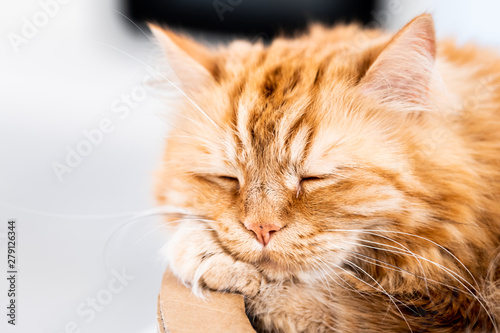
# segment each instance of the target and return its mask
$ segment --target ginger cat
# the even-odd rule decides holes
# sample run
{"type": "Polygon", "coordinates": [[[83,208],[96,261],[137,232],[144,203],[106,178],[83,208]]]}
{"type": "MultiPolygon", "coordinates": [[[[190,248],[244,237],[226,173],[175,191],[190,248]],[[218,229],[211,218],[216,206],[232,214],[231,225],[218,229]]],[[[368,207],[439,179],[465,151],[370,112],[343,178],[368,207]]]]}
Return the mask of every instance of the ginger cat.
{"type": "Polygon", "coordinates": [[[239,41],[212,50],[188,38],[152,25],[152,29],[185,92],[173,130],[169,133],[164,164],[160,170],[157,195],[161,204],[183,208],[190,213],[179,220],[169,218],[177,229],[167,248],[172,271],[199,296],[207,289],[244,294],[249,318],[258,332],[498,332],[500,305],[500,56],[474,46],[456,47],[451,41],[436,42],[432,17],[426,13],[414,19],[395,35],[350,24],[329,29],[313,25],[307,34],[294,38],[278,38],[269,45],[239,41]]]}

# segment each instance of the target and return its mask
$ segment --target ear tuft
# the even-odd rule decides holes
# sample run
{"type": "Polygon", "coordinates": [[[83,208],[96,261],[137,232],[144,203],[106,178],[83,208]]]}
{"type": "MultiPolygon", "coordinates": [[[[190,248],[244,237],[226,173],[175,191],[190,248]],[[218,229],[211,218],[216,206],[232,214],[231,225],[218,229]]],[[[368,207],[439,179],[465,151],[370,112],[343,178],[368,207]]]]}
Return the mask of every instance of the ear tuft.
{"type": "Polygon", "coordinates": [[[170,65],[184,86],[192,91],[196,91],[213,80],[212,74],[216,68],[216,63],[211,51],[207,48],[188,37],[177,34],[152,23],[147,23],[159,45],[165,54],[170,65]]]}
{"type": "Polygon", "coordinates": [[[429,92],[429,86],[433,73],[436,49],[434,24],[431,15],[424,14],[417,17],[410,22],[395,35],[373,63],[360,83],[361,88],[363,93],[375,96],[385,101],[421,105],[425,105],[429,92]]]}

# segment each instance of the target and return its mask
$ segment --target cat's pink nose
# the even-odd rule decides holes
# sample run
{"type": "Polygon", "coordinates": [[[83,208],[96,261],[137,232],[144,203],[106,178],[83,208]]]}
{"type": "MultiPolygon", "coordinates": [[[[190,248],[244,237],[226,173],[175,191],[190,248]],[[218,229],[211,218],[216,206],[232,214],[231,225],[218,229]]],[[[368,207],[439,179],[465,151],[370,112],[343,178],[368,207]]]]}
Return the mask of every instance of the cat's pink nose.
{"type": "Polygon", "coordinates": [[[280,227],[275,225],[269,224],[264,224],[253,223],[246,225],[246,228],[254,232],[256,236],[257,241],[263,245],[266,246],[269,242],[272,234],[280,230],[282,228],[280,227]]]}

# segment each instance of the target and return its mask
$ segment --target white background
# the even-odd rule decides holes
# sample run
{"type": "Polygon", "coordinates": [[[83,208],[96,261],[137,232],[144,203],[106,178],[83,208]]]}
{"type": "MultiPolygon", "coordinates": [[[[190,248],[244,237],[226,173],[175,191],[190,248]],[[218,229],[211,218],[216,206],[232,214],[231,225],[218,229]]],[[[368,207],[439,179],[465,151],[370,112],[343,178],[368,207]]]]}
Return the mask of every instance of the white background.
{"type": "MultiPolygon", "coordinates": [[[[9,40],[12,33],[20,35],[24,17],[29,20],[42,10],[39,1],[27,0],[17,2],[3,0],[0,4],[0,198],[0,265],[2,272],[6,270],[6,223],[8,218],[16,218],[18,228],[18,314],[16,328],[6,324],[7,283],[3,277],[0,282],[0,332],[64,332],[67,324],[74,321],[82,332],[155,332],[156,298],[165,265],[159,251],[168,238],[163,228],[158,228],[158,218],[144,218],[117,233],[116,228],[136,213],[144,212],[154,206],[152,173],[160,161],[168,120],[163,113],[169,103],[150,91],[123,119],[111,109],[114,102],[138,88],[148,75],[147,66],[154,66],[158,52],[147,38],[139,32],[133,32],[116,10],[121,10],[115,1],[69,0],[16,52],[9,40]],[[85,138],[83,131],[95,130],[103,118],[109,118],[114,127],[79,165],[59,180],[53,169],[53,162],[64,163],[69,147],[75,149],[85,138]],[[91,318],[76,313],[91,298],[108,293],[109,283],[113,281],[112,269],[125,270],[133,279],[91,318]],[[105,252],[105,243],[111,239],[110,245],[105,252]],[[108,272],[104,259],[108,259],[108,272]]],[[[495,1],[406,1],[383,1],[376,12],[377,22],[386,27],[395,30],[417,14],[427,11],[434,13],[439,36],[455,36],[461,44],[470,41],[495,47],[500,46],[500,3],[495,1]]]]}

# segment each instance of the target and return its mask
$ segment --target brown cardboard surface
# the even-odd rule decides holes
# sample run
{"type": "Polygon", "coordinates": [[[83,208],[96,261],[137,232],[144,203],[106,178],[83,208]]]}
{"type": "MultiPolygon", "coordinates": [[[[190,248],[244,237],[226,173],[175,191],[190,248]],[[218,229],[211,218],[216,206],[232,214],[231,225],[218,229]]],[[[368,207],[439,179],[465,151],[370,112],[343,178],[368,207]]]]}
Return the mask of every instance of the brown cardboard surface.
{"type": "Polygon", "coordinates": [[[222,333],[226,332],[245,333],[255,333],[245,313],[243,297],[236,294],[212,292],[207,292],[206,300],[200,299],[193,295],[190,290],[180,283],[177,279],[171,272],[167,270],[164,275],[158,301],[158,331],[161,333],[182,333],[186,332],[193,333],[222,333]]]}

